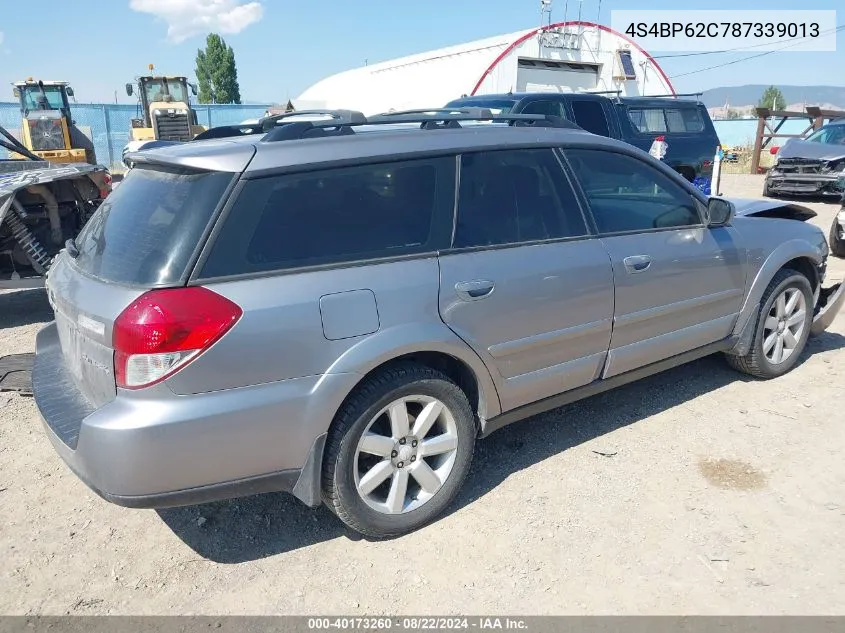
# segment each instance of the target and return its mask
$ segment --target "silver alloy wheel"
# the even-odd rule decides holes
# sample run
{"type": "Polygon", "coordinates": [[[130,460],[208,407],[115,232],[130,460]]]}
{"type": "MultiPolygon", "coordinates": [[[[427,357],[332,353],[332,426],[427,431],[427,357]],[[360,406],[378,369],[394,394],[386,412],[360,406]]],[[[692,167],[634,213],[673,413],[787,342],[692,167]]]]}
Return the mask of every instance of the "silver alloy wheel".
{"type": "Polygon", "coordinates": [[[354,482],[359,495],[369,507],[381,513],[398,514],[409,512],[420,507],[432,498],[445,483],[453,468],[457,454],[458,442],[457,424],[453,415],[442,401],[429,396],[414,395],[397,399],[377,413],[367,426],[357,445],[354,463],[354,482]]]}
{"type": "Polygon", "coordinates": [[[800,289],[792,287],[784,290],[773,303],[764,323],[763,338],[763,352],[769,362],[774,365],[781,364],[791,357],[797,348],[804,332],[807,308],[804,294],[800,289]]]}

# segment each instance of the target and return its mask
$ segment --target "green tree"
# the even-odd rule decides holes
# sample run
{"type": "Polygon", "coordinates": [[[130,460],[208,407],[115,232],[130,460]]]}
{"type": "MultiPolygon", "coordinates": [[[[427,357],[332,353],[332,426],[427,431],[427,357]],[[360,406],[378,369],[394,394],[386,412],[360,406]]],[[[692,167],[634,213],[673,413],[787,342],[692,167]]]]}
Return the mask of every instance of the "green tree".
{"type": "Polygon", "coordinates": [[[774,86],[769,86],[764,92],[758,103],[758,107],[765,108],[772,110],[783,110],[787,105],[784,97],[780,89],[774,86]]]}
{"type": "Polygon", "coordinates": [[[199,90],[198,99],[200,103],[241,103],[241,99],[237,77],[237,71],[233,49],[217,34],[211,33],[207,37],[205,50],[198,49],[196,60],[196,73],[199,90]]]}

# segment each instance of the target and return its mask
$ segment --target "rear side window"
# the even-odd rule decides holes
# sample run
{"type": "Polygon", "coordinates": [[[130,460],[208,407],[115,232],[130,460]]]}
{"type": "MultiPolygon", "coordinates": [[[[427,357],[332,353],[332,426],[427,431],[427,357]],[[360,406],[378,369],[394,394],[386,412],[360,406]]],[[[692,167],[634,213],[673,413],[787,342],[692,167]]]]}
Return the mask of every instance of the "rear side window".
{"type": "Polygon", "coordinates": [[[627,108],[629,120],[640,133],[697,133],[705,130],[705,123],[701,111],[695,107],[669,107],[665,108],[627,108]]]}
{"type": "Polygon", "coordinates": [[[455,157],[431,159],[349,167],[275,176],[247,181],[230,212],[202,270],[205,278],[293,268],[426,252],[447,246],[451,229],[454,200],[455,157]]]}
{"type": "Polygon", "coordinates": [[[552,149],[499,151],[464,154],[462,158],[457,222],[454,248],[499,245],[587,235],[587,228],[575,195],[552,149]]]}
{"type": "Polygon", "coordinates": [[[74,264],[84,272],[106,281],[122,284],[148,286],[166,285],[178,282],[185,274],[192,255],[233,177],[231,173],[189,171],[156,167],[139,166],[131,170],[103,203],[76,239],[79,254],[74,264]]]}
{"type": "Polygon", "coordinates": [[[607,119],[601,103],[596,101],[576,100],[571,101],[575,122],[583,129],[598,135],[609,137],[610,135],[607,119]]]}
{"type": "Polygon", "coordinates": [[[703,131],[705,127],[700,111],[696,108],[684,107],[686,108],[669,108],[665,109],[665,115],[668,131],[671,133],[694,133],[703,131]]]}
{"type": "Polygon", "coordinates": [[[636,129],[642,133],[665,133],[667,130],[663,108],[628,108],[627,110],[629,119],[636,129]]]}

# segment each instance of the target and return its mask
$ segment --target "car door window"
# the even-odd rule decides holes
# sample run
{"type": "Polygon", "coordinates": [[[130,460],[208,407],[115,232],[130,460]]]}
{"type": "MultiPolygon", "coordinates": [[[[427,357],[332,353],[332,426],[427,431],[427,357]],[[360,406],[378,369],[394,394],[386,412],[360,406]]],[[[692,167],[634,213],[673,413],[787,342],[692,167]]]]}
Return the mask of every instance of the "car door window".
{"type": "Polygon", "coordinates": [[[203,278],[427,252],[447,247],[451,236],[454,205],[454,156],[421,160],[374,164],[275,176],[247,181],[227,218],[204,266],[203,278]]]}
{"type": "Polygon", "coordinates": [[[578,125],[585,130],[598,135],[609,137],[610,135],[607,119],[601,103],[597,101],[575,99],[571,103],[575,120],[578,125]]]}
{"type": "Polygon", "coordinates": [[[483,152],[464,154],[461,159],[461,169],[458,212],[454,243],[456,248],[510,244],[559,238],[585,236],[588,231],[577,199],[552,149],[483,152]]]}
{"type": "Polygon", "coordinates": [[[563,104],[559,101],[547,100],[533,101],[527,105],[521,110],[520,114],[535,114],[565,118],[565,114],[563,110],[563,104]]]}
{"type": "Polygon", "coordinates": [[[627,155],[601,150],[567,150],[566,155],[584,192],[600,233],[604,234],[692,226],[700,226],[702,222],[698,207],[692,195],[680,185],[644,161],[627,155]]]}

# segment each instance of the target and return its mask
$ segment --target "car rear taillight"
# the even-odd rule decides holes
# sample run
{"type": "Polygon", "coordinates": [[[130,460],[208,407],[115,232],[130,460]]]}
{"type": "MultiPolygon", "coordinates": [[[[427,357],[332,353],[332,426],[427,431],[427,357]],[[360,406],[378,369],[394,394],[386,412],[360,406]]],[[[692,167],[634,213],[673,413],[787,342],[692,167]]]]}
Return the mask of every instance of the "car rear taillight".
{"type": "Polygon", "coordinates": [[[150,386],[172,375],[206,350],[224,335],[242,316],[241,308],[226,298],[203,287],[154,290],[143,294],[125,309],[114,322],[113,345],[115,352],[115,379],[118,387],[132,389],[150,386]]]}

